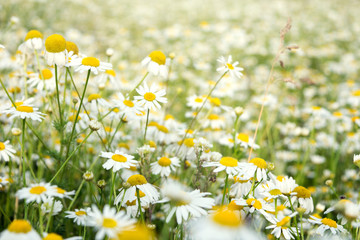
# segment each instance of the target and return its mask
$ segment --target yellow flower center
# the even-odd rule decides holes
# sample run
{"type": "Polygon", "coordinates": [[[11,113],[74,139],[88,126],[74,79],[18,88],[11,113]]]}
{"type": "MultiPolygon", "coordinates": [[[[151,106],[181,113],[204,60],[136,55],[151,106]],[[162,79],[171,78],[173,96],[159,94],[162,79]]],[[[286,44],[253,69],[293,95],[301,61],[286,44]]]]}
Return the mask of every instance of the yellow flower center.
{"type": "Polygon", "coordinates": [[[115,228],[117,225],[117,223],[114,219],[110,218],[104,218],[103,221],[102,226],[106,228],[115,228]]]}
{"type": "Polygon", "coordinates": [[[286,178],[283,176],[277,176],[276,179],[281,182],[286,178]]]}
{"type": "Polygon", "coordinates": [[[234,140],[232,138],[228,138],[228,140],[230,143],[234,143],[234,140]]]}
{"type": "Polygon", "coordinates": [[[47,69],[43,69],[41,74],[39,74],[39,77],[42,79],[46,80],[50,79],[53,75],[51,71],[52,70],[47,69]]]}
{"type": "Polygon", "coordinates": [[[234,210],[232,211],[237,210],[242,210],[243,208],[243,206],[240,206],[236,204],[234,200],[233,200],[227,205],[229,206],[227,206],[229,210],[234,210]]]}
{"type": "Polygon", "coordinates": [[[260,201],[254,198],[250,198],[246,200],[246,202],[249,206],[253,206],[255,208],[259,210],[260,209],[262,209],[262,205],[260,201]]]}
{"type": "Polygon", "coordinates": [[[194,100],[194,101],[198,103],[204,102],[203,101],[203,99],[198,97],[194,100]]]}
{"type": "Polygon", "coordinates": [[[212,98],[211,97],[210,102],[216,106],[221,106],[221,100],[218,98],[212,98]]]}
{"type": "Polygon", "coordinates": [[[170,159],[166,157],[163,157],[158,160],[158,164],[161,166],[166,167],[171,165],[171,161],[170,159]]]}
{"type": "Polygon", "coordinates": [[[36,194],[39,195],[46,191],[46,188],[42,186],[34,186],[36,187],[32,187],[30,190],[31,195],[32,194],[36,194]]]}
{"type": "Polygon", "coordinates": [[[194,138],[188,138],[186,139],[185,139],[183,144],[187,147],[190,148],[194,146],[194,138]]]}
{"type": "Polygon", "coordinates": [[[94,67],[98,67],[100,65],[100,61],[97,58],[93,57],[86,57],[82,59],[82,65],[94,67]]]}
{"type": "Polygon", "coordinates": [[[182,200],[178,200],[180,201],[176,201],[175,204],[177,206],[182,206],[190,204],[189,203],[189,202],[182,200]]]}
{"type": "Polygon", "coordinates": [[[175,119],[171,114],[167,114],[165,117],[165,120],[173,119],[174,120],[175,119]]]}
{"type": "Polygon", "coordinates": [[[122,231],[117,235],[117,239],[126,240],[146,240],[155,239],[154,233],[150,231],[146,226],[138,225],[131,229],[130,230],[126,230],[122,231]]]}
{"type": "Polygon", "coordinates": [[[156,98],[155,94],[151,93],[152,92],[148,92],[144,94],[144,99],[148,101],[152,101],[156,99],[156,98]]]}
{"type": "Polygon", "coordinates": [[[241,220],[240,216],[237,212],[230,210],[218,210],[213,216],[213,221],[217,223],[218,224],[230,227],[237,227],[241,224],[241,220]]]}
{"type": "Polygon", "coordinates": [[[78,216],[82,216],[86,215],[86,212],[81,210],[77,211],[74,213],[78,216]]]}
{"type": "Polygon", "coordinates": [[[98,94],[91,94],[88,98],[88,102],[90,102],[94,100],[100,99],[102,97],[98,94]]]}
{"type": "Polygon", "coordinates": [[[249,136],[247,134],[243,133],[239,133],[237,136],[237,139],[243,142],[244,142],[248,143],[249,141],[249,136]]]}
{"type": "Polygon", "coordinates": [[[273,189],[268,192],[273,196],[276,196],[281,194],[281,191],[278,189],[273,189]]]}
{"type": "Polygon", "coordinates": [[[292,191],[297,193],[297,197],[300,198],[310,198],[311,196],[311,192],[307,189],[306,188],[301,186],[298,186],[292,191]]]}
{"type": "Polygon", "coordinates": [[[117,154],[115,154],[112,156],[112,160],[113,160],[117,162],[126,162],[127,160],[127,158],[125,156],[117,154]]]}
{"type": "Polygon", "coordinates": [[[16,108],[17,111],[30,113],[35,111],[33,109],[33,108],[29,106],[21,106],[23,105],[19,106],[16,108]]]}
{"type": "Polygon", "coordinates": [[[277,206],[276,210],[277,208],[277,211],[281,211],[285,210],[286,207],[284,205],[281,205],[277,206]]]}
{"type": "Polygon", "coordinates": [[[210,114],[208,118],[210,120],[218,120],[220,118],[219,115],[215,114],[210,114]]]}
{"type": "Polygon", "coordinates": [[[241,183],[245,183],[249,181],[249,179],[247,180],[243,180],[238,177],[234,176],[234,181],[237,182],[241,183]]]}
{"type": "Polygon", "coordinates": [[[65,194],[66,192],[67,191],[58,187],[56,188],[58,193],[61,194],[65,194]]]}
{"type": "Polygon", "coordinates": [[[289,224],[289,222],[291,218],[292,217],[287,216],[285,217],[275,225],[277,225],[277,227],[287,228],[285,227],[284,227],[288,222],[289,224]]]}
{"type": "MultiPolygon", "coordinates": [[[[139,191],[139,197],[141,198],[146,196],[145,193],[140,190],[139,191]]],[[[137,194],[135,191],[135,196],[137,196],[137,194]]]]}
{"type": "Polygon", "coordinates": [[[150,53],[149,56],[153,62],[155,62],[159,64],[160,65],[165,65],[166,61],[166,57],[165,54],[160,51],[154,51],[150,53]]]}
{"type": "Polygon", "coordinates": [[[158,130],[162,132],[167,133],[169,132],[168,128],[164,127],[166,126],[160,125],[158,125],[156,126],[158,130]]]}
{"type": "Polygon", "coordinates": [[[328,218],[324,218],[320,221],[325,225],[326,225],[330,227],[337,228],[337,223],[333,220],[328,218]]]}
{"type": "Polygon", "coordinates": [[[360,96],[360,90],[355,90],[357,91],[353,91],[352,94],[354,96],[360,96]]]}
{"type": "Polygon", "coordinates": [[[19,102],[15,102],[15,106],[17,107],[22,105],[24,103],[21,101],[19,102]]]}
{"type": "Polygon", "coordinates": [[[105,71],[105,73],[114,77],[116,76],[116,72],[114,71],[115,70],[109,69],[105,71]]]}
{"type": "Polygon", "coordinates": [[[5,144],[2,142],[0,142],[0,151],[4,150],[5,148],[5,144]]]}
{"type": "Polygon", "coordinates": [[[312,110],[317,111],[321,109],[321,107],[317,106],[312,106],[312,110]]]}
{"type": "Polygon", "coordinates": [[[46,39],[45,43],[46,51],[53,53],[58,53],[64,51],[66,48],[66,41],[64,37],[58,34],[53,34],[46,39]]]}
{"type": "Polygon", "coordinates": [[[43,240],[63,240],[63,238],[59,235],[54,233],[50,233],[45,237],[44,236],[43,240]]]}
{"type": "MultiPolygon", "coordinates": [[[[68,120],[73,122],[74,121],[75,121],[76,114],[75,116],[75,114],[70,116],[69,115],[68,120]]],[[[77,119],[78,121],[81,120],[81,118],[79,115],[77,119]]]]}
{"type": "Polygon", "coordinates": [[[228,68],[228,69],[233,70],[234,70],[234,68],[232,64],[228,63],[226,63],[226,64],[228,68]]]}
{"type": "Polygon", "coordinates": [[[25,42],[26,41],[29,39],[35,38],[39,38],[43,39],[43,37],[42,33],[36,30],[30,30],[27,34],[25,38],[25,42]]]}
{"type": "Polygon", "coordinates": [[[255,158],[251,160],[250,159],[250,163],[252,163],[259,168],[262,168],[263,169],[267,167],[267,164],[265,160],[261,158],[255,158]]]}
{"type": "Polygon", "coordinates": [[[220,165],[221,164],[227,167],[234,167],[238,166],[238,162],[235,158],[231,157],[222,157],[220,161],[220,165]]]}
{"type": "Polygon", "coordinates": [[[128,107],[134,107],[134,103],[130,100],[124,100],[123,103],[125,105],[128,107]]]}
{"type": "Polygon", "coordinates": [[[79,51],[78,47],[75,43],[70,41],[66,41],[66,49],[68,52],[72,52],[71,51],[75,54],[78,55],[79,51]]]}
{"type": "Polygon", "coordinates": [[[127,181],[131,186],[142,185],[147,183],[147,182],[146,178],[142,175],[138,174],[136,174],[131,176],[130,176],[128,180],[127,181]]]}
{"type": "Polygon", "coordinates": [[[7,230],[14,233],[27,233],[31,231],[32,229],[32,228],[29,222],[25,220],[15,220],[8,226],[7,230]]]}

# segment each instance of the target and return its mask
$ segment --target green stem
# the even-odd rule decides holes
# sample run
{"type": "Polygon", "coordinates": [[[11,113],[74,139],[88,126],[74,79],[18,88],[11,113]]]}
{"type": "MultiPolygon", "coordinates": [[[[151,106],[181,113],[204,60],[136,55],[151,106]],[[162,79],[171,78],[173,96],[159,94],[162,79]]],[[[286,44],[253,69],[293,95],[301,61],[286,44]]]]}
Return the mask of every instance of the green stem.
{"type": "Polygon", "coordinates": [[[75,129],[79,114],[81,110],[81,108],[85,94],[89,79],[91,71],[92,70],[88,70],[88,72],[86,80],[85,85],[82,96],[80,102],[79,107],[77,111],[72,130],[69,140],[69,142],[67,148],[66,158],[67,158],[69,153],[71,144],[75,129]]]}
{"type": "Polygon", "coordinates": [[[39,210],[39,224],[40,232],[40,236],[43,237],[43,218],[41,209],[41,205],[38,206],[39,210]]]}
{"type": "MultiPolygon", "coordinates": [[[[298,217],[294,216],[295,225],[296,229],[296,237],[298,240],[300,239],[299,235],[300,236],[298,229],[297,218],[298,217]]],[[[288,196],[288,198],[292,211],[295,212],[291,199],[291,196],[288,196]]]]}
{"type": "Polygon", "coordinates": [[[143,77],[141,80],[129,94],[129,99],[131,99],[131,98],[135,92],[137,88],[141,85],[147,76],[148,76],[149,72],[147,72],[143,77]]]}
{"type": "Polygon", "coordinates": [[[64,162],[54,176],[50,181],[49,183],[53,182],[63,169],[69,161],[71,158],[75,153],[86,141],[90,136],[91,135],[93,131],[91,131],[85,138],[77,147],[69,156],[64,162]]]}
{"type": "Polygon", "coordinates": [[[140,214],[140,222],[143,223],[145,222],[141,206],[140,193],[138,188],[136,188],[137,197],[138,203],[140,214]]]}
{"type": "Polygon", "coordinates": [[[26,173],[25,164],[25,150],[24,146],[25,142],[25,128],[26,120],[24,117],[22,127],[22,132],[21,149],[22,166],[23,170],[22,168],[23,176],[23,184],[25,188],[26,186],[26,182],[25,171],[26,173]]]}
{"type": "Polygon", "coordinates": [[[228,182],[228,174],[226,173],[225,183],[223,195],[222,200],[222,204],[220,205],[224,205],[224,202],[227,188],[228,182]]]}
{"type": "Polygon", "coordinates": [[[145,128],[144,139],[144,145],[146,142],[146,137],[148,125],[150,110],[149,108],[147,111],[147,115],[145,128]]]}
{"type": "Polygon", "coordinates": [[[59,94],[58,79],[57,69],[57,65],[55,63],[55,75],[56,87],[57,103],[58,101],[59,114],[61,126],[63,124],[62,115],[61,107],[60,102],[59,94]]]}
{"type": "Polygon", "coordinates": [[[113,170],[112,173],[112,182],[110,195],[109,202],[109,206],[111,206],[112,198],[114,190],[115,182],[115,178],[116,172],[115,174],[113,170]]]}
{"type": "Polygon", "coordinates": [[[0,79],[0,84],[1,84],[9,99],[14,107],[17,108],[17,107],[14,102],[7,90],[3,82],[2,81],[1,77],[0,79]]]}

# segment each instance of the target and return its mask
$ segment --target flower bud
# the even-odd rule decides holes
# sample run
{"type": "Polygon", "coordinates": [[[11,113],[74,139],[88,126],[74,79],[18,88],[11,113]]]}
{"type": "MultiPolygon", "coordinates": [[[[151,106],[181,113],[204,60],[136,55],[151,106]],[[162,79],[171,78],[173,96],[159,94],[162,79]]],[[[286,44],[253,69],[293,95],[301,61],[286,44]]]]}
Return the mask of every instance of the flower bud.
{"type": "Polygon", "coordinates": [[[87,181],[89,181],[93,180],[94,176],[93,172],[91,171],[86,171],[83,175],[83,179],[87,181]]]}
{"type": "Polygon", "coordinates": [[[18,136],[21,135],[22,131],[21,129],[17,128],[12,128],[11,131],[14,136],[18,136]]]}
{"type": "Polygon", "coordinates": [[[102,179],[97,182],[97,186],[102,189],[105,188],[106,184],[105,180],[102,179]]]}
{"type": "Polygon", "coordinates": [[[91,120],[89,124],[90,129],[93,131],[98,131],[101,127],[100,121],[99,123],[97,120],[91,120]]]}

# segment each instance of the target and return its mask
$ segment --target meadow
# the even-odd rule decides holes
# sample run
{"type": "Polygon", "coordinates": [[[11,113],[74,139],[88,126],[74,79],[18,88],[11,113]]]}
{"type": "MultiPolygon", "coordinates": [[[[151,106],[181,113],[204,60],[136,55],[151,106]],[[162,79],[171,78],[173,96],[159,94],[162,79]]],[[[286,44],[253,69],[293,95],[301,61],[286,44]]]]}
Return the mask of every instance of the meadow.
{"type": "Polygon", "coordinates": [[[360,58],[360,2],[355,0],[301,1],[276,0],[272,1],[188,0],[79,1],[11,0],[0,3],[0,240],[52,240],[71,239],[120,240],[187,239],[191,240],[332,239],[360,239],[359,171],[360,165],[360,85],[359,80],[360,58]]]}

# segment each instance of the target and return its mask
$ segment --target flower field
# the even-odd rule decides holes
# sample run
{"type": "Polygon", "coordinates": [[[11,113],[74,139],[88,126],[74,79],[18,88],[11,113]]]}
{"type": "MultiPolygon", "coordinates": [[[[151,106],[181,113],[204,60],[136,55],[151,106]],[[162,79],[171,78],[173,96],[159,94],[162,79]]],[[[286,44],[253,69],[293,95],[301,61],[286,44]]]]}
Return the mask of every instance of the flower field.
{"type": "Polygon", "coordinates": [[[329,239],[360,239],[360,197],[358,188],[360,161],[360,39],[360,2],[355,0],[301,1],[276,0],[272,1],[188,0],[79,1],[11,0],[0,3],[0,240],[59,240],[63,239],[128,240],[183,239],[196,240],[329,239]]]}

